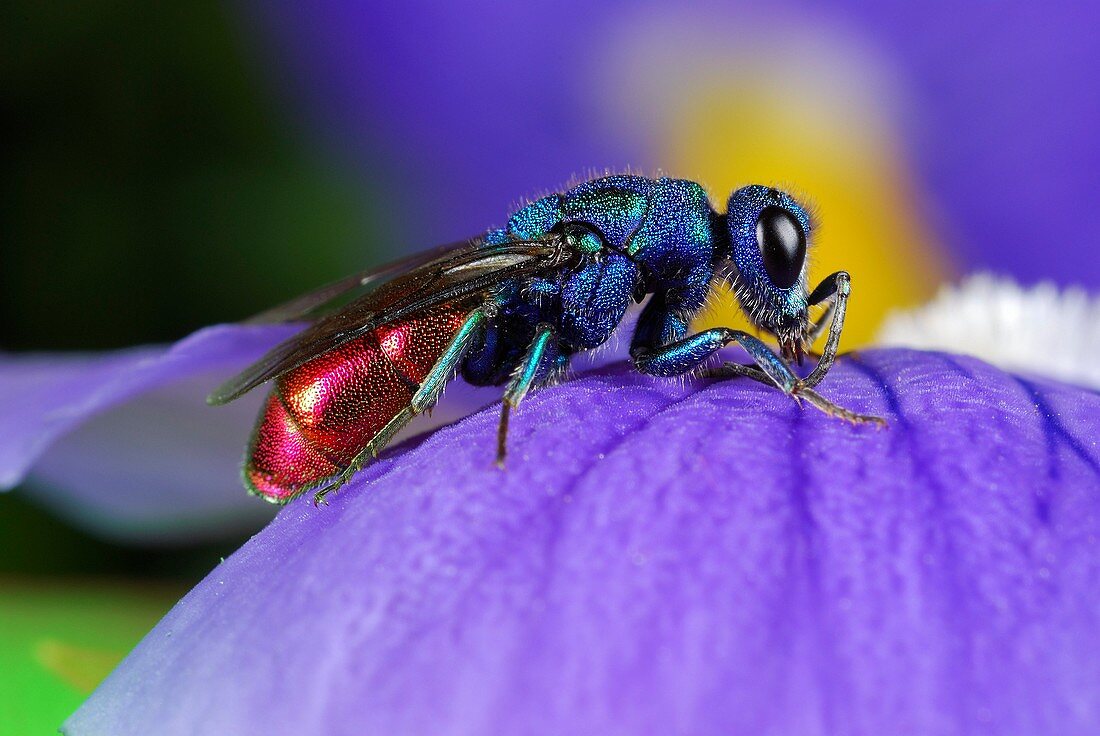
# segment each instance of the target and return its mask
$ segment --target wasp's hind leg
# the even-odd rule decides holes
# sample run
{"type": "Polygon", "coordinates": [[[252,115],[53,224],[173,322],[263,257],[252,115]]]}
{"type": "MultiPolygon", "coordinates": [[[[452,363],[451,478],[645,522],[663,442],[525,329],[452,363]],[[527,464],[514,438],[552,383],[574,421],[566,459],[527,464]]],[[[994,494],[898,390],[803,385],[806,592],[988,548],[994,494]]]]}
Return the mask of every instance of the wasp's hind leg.
{"type": "Polygon", "coordinates": [[[314,496],[314,504],[319,505],[324,503],[325,496],[341,487],[357,472],[373,459],[387,446],[394,436],[416,416],[430,409],[434,404],[470,348],[474,337],[484,325],[496,312],[496,302],[490,302],[470,313],[458,330],[451,342],[433,366],[412,397],[410,404],[394,416],[335,479],[317,491],[314,496]]]}
{"type": "Polygon", "coordinates": [[[376,458],[398,432],[412,420],[417,414],[410,408],[405,408],[386,424],[361,452],[354,457],[350,464],[328,483],[316,491],[314,495],[314,504],[319,505],[325,503],[325,498],[328,494],[336,491],[350,480],[352,476],[363,468],[367,463],[376,458]]]}
{"type": "Polygon", "coordinates": [[[543,323],[538,326],[533,339],[523,360],[516,369],[505,391],[498,430],[496,465],[503,469],[507,452],[506,446],[509,418],[512,409],[518,407],[531,388],[546,381],[561,364],[564,358],[559,345],[557,335],[551,325],[543,323]]]}

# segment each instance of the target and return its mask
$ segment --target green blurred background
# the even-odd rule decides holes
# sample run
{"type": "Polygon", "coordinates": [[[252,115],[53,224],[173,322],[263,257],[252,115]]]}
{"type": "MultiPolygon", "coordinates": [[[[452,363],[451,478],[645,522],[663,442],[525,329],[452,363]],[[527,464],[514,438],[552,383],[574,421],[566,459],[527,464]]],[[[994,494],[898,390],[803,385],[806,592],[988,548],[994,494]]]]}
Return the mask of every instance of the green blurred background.
{"type": "Polygon", "coordinates": [[[5,4],[0,21],[4,145],[0,237],[5,246],[0,281],[0,345],[6,349],[98,349],[174,339],[200,326],[244,315],[300,289],[302,283],[341,275],[351,262],[360,262],[379,214],[370,211],[371,196],[341,172],[340,163],[303,148],[291,115],[272,93],[224,6],[208,0],[181,4],[114,2],[5,4]],[[290,258],[308,244],[310,259],[290,258]]]}
{"type": "MultiPolygon", "coordinates": [[[[293,116],[271,91],[231,11],[217,2],[157,3],[118,0],[74,3],[8,2],[0,6],[0,160],[0,350],[94,350],[174,340],[203,325],[240,318],[362,265],[388,224],[371,207],[371,193],[336,161],[303,144],[293,116]]],[[[122,546],[88,536],[27,501],[18,491],[0,494],[0,734],[50,733],[180,596],[244,540],[238,537],[199,546],[156,547],[122,546]]]]}

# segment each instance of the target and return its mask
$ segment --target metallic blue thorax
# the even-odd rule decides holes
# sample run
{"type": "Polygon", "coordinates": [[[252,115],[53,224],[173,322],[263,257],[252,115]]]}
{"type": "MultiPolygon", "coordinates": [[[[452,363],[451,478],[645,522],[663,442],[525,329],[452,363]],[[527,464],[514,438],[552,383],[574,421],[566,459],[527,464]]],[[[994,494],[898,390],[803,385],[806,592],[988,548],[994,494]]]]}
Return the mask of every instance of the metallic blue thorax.
{"type": "Polygon", "coordinates": [[[501,315],[485,333],[481,344],[466,357],[463,373],[473,383],[500,383],[520,359],[538,324],[551,324],[560,338],[562,364],[570,354],[596,347],[607,340],[622,319],[631,302],[651,293],[674,294],[686,314],[699,310],[708,294],[723,235],[717,216],[701,186],[691,181],[666,178],[655,179],[622,175],[588,181],[564,193],[548,195],[525,206],[511,215],[506,228],[492,231],[485,238],[488,244],[535,239],[554,231],[569,236],[571,224],[586,225],[574,245],[583,255],[581,264],[556,273],[503,285],[498,293],[501,315]]]}

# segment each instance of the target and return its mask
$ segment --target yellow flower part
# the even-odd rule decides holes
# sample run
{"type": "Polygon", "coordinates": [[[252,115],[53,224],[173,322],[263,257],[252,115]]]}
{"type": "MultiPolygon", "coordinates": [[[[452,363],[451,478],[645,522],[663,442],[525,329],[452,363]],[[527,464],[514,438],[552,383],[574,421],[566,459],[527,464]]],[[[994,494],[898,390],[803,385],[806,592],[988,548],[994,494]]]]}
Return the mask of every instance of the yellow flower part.
{"type": "MultiPolygon", "coordinates": [[[[811,289],[823,276],[841,269],[851,272],[854,291],[843,337],[847,349],[870,342],[888,310],[920,304],[930,298],[947,274],[945,262],[919,218],[896,144],[882,131],[869,126],[854,129],[831,125],[832,121],[800,111],[794,101],[766,81],[747,82],[735,89],[701,90],[690,106],[679,110],[665,157],[681,175],[705,182],[715,197],[747,183],[777,184],[810,203],[818,224],[811,254],[811,289]]],[[[732,297],[726,294],[704,317],[705,326],[731,323],[732,297]]]]}
{"type": "MultiPolygon", "coordinates": [[[[616,54],[619,109],[635,121],[647,120],[662,166],[671,175],[703,182],[718,206],[734,188],[753,183],[778,186],[808,205],[817,223],[810,254],[810,289],[827,274],[843,269],[852,274],[852,295],[842,345],[846,350],[871,341],[887,311],[926,302],[953,272],[926,223],[892,116],[898,82],[883,71],[889,64],[868,54],[848,37],[825,27],[773,20],[763,25],[744,18],[726,27],[666,18],[627,30],[616,54]]],[[[699,319],[698,327],[720,325],[747,326],[728,291],[699,319]]]]}
{"type": "Polygon", "coordinates": [[[35,647],[35,658],[43,668],[55,674],[78,691],[86,694],[91,692],[125,656],[126,651],[106,650],[77,646],[54,639],[47,638],[39,641],[35,647]]]}

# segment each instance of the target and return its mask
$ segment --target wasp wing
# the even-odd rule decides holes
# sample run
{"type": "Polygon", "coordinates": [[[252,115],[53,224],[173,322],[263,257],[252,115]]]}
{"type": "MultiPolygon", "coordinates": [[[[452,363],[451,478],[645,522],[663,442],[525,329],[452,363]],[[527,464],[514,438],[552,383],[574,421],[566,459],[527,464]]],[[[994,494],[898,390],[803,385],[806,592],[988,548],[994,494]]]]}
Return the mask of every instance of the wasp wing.
{"type": "Polygon", "coordinates": [[[447,254],[393,278],[375,290],[357,298],[274,348],[254,364],[215,390],[206,400],[212,404],[228,403],[261,384],[277,377],[340,345],[363,335],[379,327],[438,304],[468,302],[473,309],[493,286],[506,279],[533,274],[559,263],[563,253],[559,239],[555,237],[534,241],[521,241],[490,246],[477,244],[447,254]]]}
{"type": "Polygon", "coordinates": [[[371,269],[361,271],[325,285],[244,320],[243,324],[267,324],[293,322],[316,318],[330,309],[338,299],[346,298],[354,293],[377,287],[391,278],[446,256],[477,247],[477,239],[468,239],[435,248],[371,269]]]}

